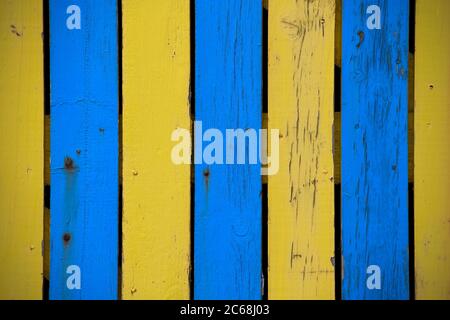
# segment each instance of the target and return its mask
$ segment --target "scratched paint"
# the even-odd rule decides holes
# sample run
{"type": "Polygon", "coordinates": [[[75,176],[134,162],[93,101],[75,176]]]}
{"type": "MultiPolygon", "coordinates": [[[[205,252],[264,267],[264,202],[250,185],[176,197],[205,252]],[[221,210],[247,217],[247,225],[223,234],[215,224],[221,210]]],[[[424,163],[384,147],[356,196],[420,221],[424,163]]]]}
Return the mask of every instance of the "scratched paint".
{"type": "Polygon", "coordinates": [[[415,264],[416,298],[420,300],[438,299],[445,300],[450,299],[450,253],[448,247],[450,240],[450,201],[448,195],[450,187],[450,173],[449,169],[450,157],[449,129],[450,125],[450,96],[449,92],[450,84],[450,46],[447,33],[450,28],[450,21],[447,16],[450,11],[450,2],[446,0],[436,0],[430,1],[418,0],[416,8],[416,52],[415,95],[416,99],[415,114],[415,228],[415,264]]]}
{"type": "Polygon", "coordinates": [[[123,94],[124,98],[123,119],[123,150],[124,154],[123,171],[123,205],[122,298],[127,299],[189,299],[190,249],[190,165],[174,165],[170,160],[171,150],[175,143],[170,139],[172,131],[178,128],[190,129],[190,5],[189,0],[146,1],[124,0],[123,5],[123,94]]]}
{"type": "Polygon", "coordinates": [[[117,29],[117,4],[115,0],[102,0],[93,2],[85,0],[71,1],[51,0],[49,4],[50,14],[50,70],[51,92],[51,168],[50,269],[50,299],[116,299],[118,286],[118,66],[117,29]],[[69,290],[66,284],[68,277],[67,268],[72,265],[79,266],[81,273],[81,288],[69,290]],[[75,3],[80,8],[81,28],[69,29],[66,23],[71,14],[66,13],[68,7],[75,3]]]}
{"type": "MultiPolygon", "coordinates": [[[[194,298],[199,299],[260,299],[262,295],[261,286],[261,186],[260,165],[213,165],[197,164],[195,168],[194,280],[194,298]]],[[[262,5],[260,0],[239,0],[221,1],[195,0],[195,102],[195,119],[203,122],[203,129],[216,128],[223,131],[229,128],[247,128],[260,129],[262,120],[262,93],[261,89],[262,75],[262,5]]]]}
{"type": "Polygon", "coordinates": [[[43,30],[42,1],[19,0],[15,1],[0,1],[0,144],[2,148],[0,157],[0,300],[13,299],[42,299],[42,250],[41,245],[43,237],[43,116],[44,101],[43,96],[43,47],[42,34],[43,30]]]}
{"type": "Polygon", "coordinates": [[[342,230],[343,269],[342,296],[345,300],[357,299],[409,299],[408,242],[408,151],[407,147],[408,127],[408,34],[409,0],[380,0],[376,1],[358,0],[343,2],[342,57],[342,230]],[[381,29],[368,30],[366,9],[371,5],[378,5],[381,10],[381,29]],[[366,272],[371,265],[380,267],[381,288],[366,285],[370,274],[366,272]]]}
{"type": "Polygon", "coordinates": [[[269,129],[280,129],[280,172],[268,178],[269,234],[269,299],[334,299],[334,187],[333,164],[333,130],[334,108],[333,102],[335,6],[334,1],[326,0],[311,2],[306,0],[296,1],[270,1],[269,14],[269,129]]]}

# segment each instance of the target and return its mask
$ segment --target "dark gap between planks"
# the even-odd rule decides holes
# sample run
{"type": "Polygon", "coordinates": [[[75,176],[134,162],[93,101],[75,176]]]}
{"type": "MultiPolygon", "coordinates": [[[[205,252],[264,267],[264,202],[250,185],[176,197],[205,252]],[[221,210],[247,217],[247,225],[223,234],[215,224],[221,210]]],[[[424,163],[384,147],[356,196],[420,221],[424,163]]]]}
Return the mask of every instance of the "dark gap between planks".
{"type": "MultiPolygon", "coordinates": [[[[190,206],[190,259],[189,278],[190,296],[190,300],[194,300],[194,251],[195,245],[194,241],[195,223],[195,187],[194,183],[195,179],[194,152],[192,152],[191,161],[190,206]]],[[[191,132],[193,132],[193,125],[195,118],[195,0],[190,0],[190,82],[189,86],[190,94],[189,93],[190,101],[191,132]]],[[[191,134],[191,145],[195,151],[195,139],[194,134],[191,134]]]]}
{"type": "MultiPolygon", "coordinates": [[[[117,32],[118,42],[118,90],[118,120],[123,113],[123,64],[122,66],[123,58],[123,39],[122,0],[118,0],[117,4],[118,18],[118,28],[117,32]]],[[[123,161],[118,166],[119,170],[118,175],[119,175],[118,202],[118,263],[118,298],[122,299],[122,262],[123,254],[122,241],[123,237],[122,232],[123,210],[123,185],[120,177],[123,177],[122,166],[123,161]]],[[[123,155],[123,131],[122,127],[123,123],[119,123],[119,148],[118,153],[123,155]]],[[[118,161],[121,161],[120,157],[118,161]]]]}
{"type": "MultiPolygon", "coordinates": [[[[261,292],[263,300],[268,300],[268,184],[262,184],[262,233],[262,292],[261,292]]],[[[263,76],[262,89],[262,110],[263,114],[268,112],[268,10],[263,7],[263,30],[262,61],[263,65],[262,72],[263,76]]]]}
{"type": "MultiPolygon", "coordinates": [[[[48,1],[43,1],[43,30],[42,34],[43,42],[43,62],[44,100],[44,118],[50,115],[50,71],[49,67],[50,55],[49,30],[49,6],[48,1]]],[[[50,209],[50,185],[46,185],[44,184],[44,207],[42,213],[43,224],[42,251],[42,256],[44,259],[44,250],[49,250],[49,248],[46,248],[44,241],[45,225],[44,210],[46,208],[50,209]]],[[[43,281],[42,288],[42,292],[43,300],[49,300],[49,280],[42,276],[43,281]]],[[[44,151],[45,149],[46,142],[44,139],[44,143],[42,147],[44,151]]],[[[43,170],[45,173],[45,164],[43,170]]],[[[42,274],[44,275],[44,270],[42,270],[42,274]]],[[[44,262],[43,267],[44,269],[44,262]]],[[[45,140],[45,134],[44,137],[45,140]]]]}
{"type": "MultiPolygon", "coordinates": [[[[410,300],[415,300],[415,290],[416,286],[415,281],[415,236],[414,231],[415,227],[414,216],[414,179],[408,186],[408,197],[409,241],[409,268],[410,300]]],[[[416,0],[410,0],[409,34],[409,51],[413,56],[415,53],[415,34],[416,4],[416,0]]],[[[412,83],[408,84],[409,89],[414,88],[414,77],[408,77],[412,83]]],[[[408,70],[415,76],[415,64],[411,65],[412,70],[408,70]]],[[[408,101],[413,106],[412,109],[413,115],[415,110],[415,101],[408,101]]],[[[413,130],[412,141],[407,142],[414,147],[414,128],[413,130]]],[[[413,157],[412,161],[413,165],[412,168],[414,168],[414,152],[409,156],[413,157]]]]}

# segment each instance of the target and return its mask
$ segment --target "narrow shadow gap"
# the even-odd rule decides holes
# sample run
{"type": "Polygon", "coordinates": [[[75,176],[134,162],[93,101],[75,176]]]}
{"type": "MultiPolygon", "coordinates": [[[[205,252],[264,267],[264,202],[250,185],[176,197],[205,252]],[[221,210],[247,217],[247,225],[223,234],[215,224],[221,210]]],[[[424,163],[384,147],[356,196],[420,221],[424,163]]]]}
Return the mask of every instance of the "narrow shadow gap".
{"type": "MultiPolygon", "coordinates": [[[[262,300],[268,300],[268,186],[266,182],[265,184],[262,184],[262,222],[262,280],[262,300]]],[[[262,53],[262,64],[263,62],[262,71],[262,111],[264,113],[268,113],[268,10],[263,7],[263,17],[262,24],[263,28],[262,53]]]]}
{"type": "Polygon", "coordinates": [[[408,204],[409,222],[409,273],[410,295],[410,300],[415,300],[415,247],[414,242],[415,244],[414,227],[415,227],[414,222],[414,184],[409,182],[408,189],[408,198],[409,206],[408,204]]]}
{"type": "MultiPolygon", "coordinates": [[[[44,118],[50,115],[50,54],[49,13],[49,5],[48,1],[43,1],[43,31],[42,35],[43,41],[43,64],[44,98],[44,118]]],[[[50,209],[50,185],[44,185],[44,207],[42,213],[43,225],[44,227],[42,241],[42,256],[45,257],[44,251],[49,249],[44,242],[46,228],[50,228],[45,223],[44,214],[45,216],[44,208],[50,209]]],[[[44,277],[44,270],[42,270],[43,277],[42,292],[43,300],[49,300],[49,280],[44,277]]],[[[45,152],[45,146],[49,141],[44,140],[43,151],[44,149],[44,157],[48,156],[45,152]]],[[[44,177],[46,173],[45,163],[49,163],[49,159],[44,159],[44,177]]],[[[44,131],[45,129],[45,119],[44,121],[44,131]]],[[[46,139],[46,135],[44,133],[44,139],[46,139]]],[[[50,136],[49,134],[47,140],[50,136]]]]}
{"type": "Polygon", "coordinates": [[[341,67],[335,65],[334,70],[334,112],[341,112],[341,67]]]}
{"type": "Polygon", "coordinates": [[[45,185],[44,188],[44,207],[48,209],[50,209],[50,185],[45,185]]]}
{"type": "MultiPolygon", "coordinates": [[[[340,301],[342,300],[342,241],[341,243],[342,235],[342,228],[341,191],[341,183],[337,183],[335,178],[334,195],[334,223],[335,231],[334,235],[335,251],[334,259],[335,275],[335,300],[340,301]]],[[[342,80],[342,66],[341,61],[336,61],[334,69],[334,112],[340,114],[342,102],[341,100],[342,80]]],[[[341,0],[336,10],[335,23],[336,23],[335,28],[338,33],[342,28],[341,24],[342,8],[341,0]]],[[[335,40],[335,52],[336,56],[341,57],[341,52],[337,52],[342,48],[335,40]]],[[[334,144],[333,148],[334,158],[337,154],[341,155],[342,150],[336,150],[336,144],[334,144]]],[[[334,163],[341,163],[341,159],[337,159],[334,163]]],[[[333,140],[337,133],[333,131],[333,140]]],[[[333,130],[336,130],[335,125],[333,130]]],[[[342,174],[340,174],[341,178],[342,181],[342,174]]],[[[336,38],[337,41],[341,39],[336,38]]],[[[336,34],[336,37],[340,36],[336,34]]],[[[340,132],[338,136],[341,136],[340,132]]],[[[341,146],[340,142],[338,146],[341,146]]]]}
{"type": "MultiPolygon", "coordinates": [[[[408,222],[409,230],[409,278],[410,296],[410,300],[415,300],[416,285],[415,282],[415,240],[414,201],[414,180],[408,184],[408,214],[409,224],[408,222]]],[[[409,51],[413,56],[415,53],[415,42],[416,8],[416,0],[410,0],[409,33],[409,51]]],[[[414,90],[414,76],[408,79],[413,83],[409,83],[409,89],[414,90]]],[[[414,149],[414,129],[413,129],[412,138],[408,142],[414,149]]],[[[408,71],[413,75],[415,75],[415,64],[411,65],[412,70],[408,71]]],[[[412,160],[413,166],[409,169],[414,170],[414,152],[412,152],[412,160]]],[[[412,106],[412,111],[414,114],[414,100],[409,102],[412,106]]]]}
{"type": "Polygon", "coordinates": [[[335,300],[340,301],[342,300],[342,276],[341,278],[342,272],[342,262],[341,239],[341,184],[335,184],[335,198],[334,196],[335,202],[335,300]]]}
{"type": "Polygon", "coordinates": [[[415,52],[415,27],[416,7],[416,0],[409,0],[410,2],[410,7],[409,26],[409,52],[412,54],[416,53],[415,52]]]}
{"type": "MultiPolygon", "coordinates": [[[[119,171],[118,206],[118,298],[122,299],[122,267],[123,249],[122,242],[123,238],[122,233],[123,209],[123,194],[122,175],[123,155],[121,160],[119,157],[119,171]]],[[[123,78],[122,56],[123,44],[123,36],[122,13],[122,0],[118,0],[117,4],[118,24],[118,72],[118,104],[119,102],[118,111],[118,120],[123,113],[123,92],[122,88],[123,78]]],[[[122,124],[119,120],[119,154],[123,154],[123,135],[122,124]]]]}
{"type": "Polygon", "coordinates": [[[262,282],[262,300],[268,300],[268,185],[263,183],[262,188],[262,277],[263,275],[262,282]]]}
{"type": "MultiPolygon", "coordinates": [[[[190,103],[191,131],[191,145],[195,151],[195,138],[193,132],[193,125],[195,118],[195,0],[190,0],[190,83],[189,87],[190,93],[189,95],[190,99],[190,103]]],[[[195,175],[194,156],[194,152],[192,151],[191,157],[190,202],[190,263],[189,276],[190,298],[192,301],[194,298],[194,273],[195,235],[195,175]]]]}

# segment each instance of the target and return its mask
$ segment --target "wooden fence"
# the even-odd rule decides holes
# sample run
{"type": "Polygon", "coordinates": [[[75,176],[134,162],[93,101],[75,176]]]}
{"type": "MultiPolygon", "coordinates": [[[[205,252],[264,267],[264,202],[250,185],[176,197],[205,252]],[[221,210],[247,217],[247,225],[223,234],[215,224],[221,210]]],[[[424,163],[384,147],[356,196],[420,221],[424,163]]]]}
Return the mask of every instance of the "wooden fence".
{"type": "Polygon", "coordinates": [[[450,64],[449,21],[444,15],[450,11],[449,0],[269,0],[218,0],[1,0],[0,11],[0,299],[262,299],[361,300],[450,299],[450,201],[448,195],[450,187],[450,64]],[[265,163],[232,165],[199,161],[198,147],[213,139],[203,137],[199,121],[205,130],[211,128],[224,132],[229,128],[279,130],[279,170],[275,175],[260,176],[265,163]],[[177,165],[171,159],[176,128],[192,136],[190,153],[184,155],[193,164],[177,165]]]}

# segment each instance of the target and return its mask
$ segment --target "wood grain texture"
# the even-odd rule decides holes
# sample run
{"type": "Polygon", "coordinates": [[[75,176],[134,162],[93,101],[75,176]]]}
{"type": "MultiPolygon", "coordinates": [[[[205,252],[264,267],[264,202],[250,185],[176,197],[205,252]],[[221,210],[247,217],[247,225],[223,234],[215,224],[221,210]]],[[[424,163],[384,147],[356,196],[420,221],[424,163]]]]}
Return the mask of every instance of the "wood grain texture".
{"type": "MultiPolygon", "coordinates": [[[[334,168],[335,184],[341,184],[341,112],[335,112],[334,117],[334,168]]],[[[414,147],[412,143],[408,143],[408,179],[409,183],[414,183],[414,147]]],[[[414,114],[410,112],[408,115],[408,141],[414,141],[414,114]]]]}
{"type": "Polygon", "coordinates": [[[409,0],[379,0],[375,1],[357,0],[355,1],[343,1],[342,88],[342,227],[343,272],[342,299],[409,299],[408,240],[408,126],[408,38],[409,0]],[[365,13],[369,5],[378,5],[381,10],[381,29],[368,30],[366,23],[369,15],[365,13]],[[381,288],[370,290],[366,284],[368,279],[367,268],[372,265],[379,266],[381,270],[381,288]]]}
{"type": "Polygon", "coordinates": [[[189,299],[190,249],[190,173],[191,169],[189,165],[175,165],[171,159],[171,149],[176,143],[171,140],[172,131],[178,128],[190,129],[190,32],[190,6],[188,0],[152,1],[123,0],[123,94],[124,98],[123,117],[123,228],[122,295],[124,299],[189,299]]]}
{"type": "Polygon", "coordinates": [[[73,2],[56,0],[50,0],[50,70],[51,92],[51,168],[50,267],[50,299],[116,299],[118,295],[118,156],[118,88],[117,5],[116,0],[101,0],[93,2],[88,0],[80,0],[76,2],[81,11],[81,29],[70,30],[66,27],[67,9],[73,2]],[[70,265],[79,266],[81,273],[81,288],[70,290],[65,283],[70,275],[65,272],[70,265]]]}
{"type": "MultiPolygon", "coordinates": [[[[260,299],[262,295],[261,286],[261,244],[261,194],[262,188],[259,164],[251,165],[247,161],[245,165],[195,164],[195,212],[194,241],[194,299],[260,299]]],[[[225,138],[225,129],[260,129],[262,120],[262,7],[261,0],[237,0],[223,1],[195,0],[195,71],[195,120],[202,121],[203,131],[212,128],[220,130],[225,138]]],[[[196,135],[196,148],[200,147],[197,139],[201,140],[202,136],[196,135]]]]}
{"type": "Polygon", "coordinates": [[[450,60],[450,44],[448,40],[448,32],[450,28],[450,22],[447,16],[450,11],[450,2],[446,0],[436,0],[430,1],[418,0],[416,10],[416,45],[415,96],[416,100],[415,113],[415,243],[415,264],[416,298],[421,300],[438,299],[446,300],[450,299],[450,253],[448,247],[450,240],[450,202],[448,193],[450,188],[450,172],[449,168],[450,160],[450,60]]]}
{"type": "Polygon", "coordinates": [[[0,257],[1,261],[0,274],[0,299],[42,299],[42,278],[43,200],[43,149],[44,119],[43,78],[42,1],[20,0],[8,1],[0,1],[0,143],[2,150],[0,157],[0,257]]]}
{"type": "MultiPolygon", "coordinates": [[[[414,101],[414,54],[410,52],[409,57],[408,104],[409,111],[408,132],[408,141],[413,141],[414,133],[414,123],[413,119],[414,101]]],[[[336,0],[336,19],[335,42],[335,64],[339,72],[341,67],[342,39],[342,0],[336,0]]],[[[340,151],[341,153],[340,125],[341,117],[340,112],[335,112],[335,133],[334,138],[335,142],[334,146],[335,180],[335,184],[340,184],[341,178],[340,176],[341,172],[341,162],[340,151]]],[[[411,184],[414,180],[414,143],[408,143],[408,179],[411,184]]]]}
{"type": "Polygon", "coordinates": [[[335,2],[328,0],[321,0],[313,2],[306,0],[271,1],[269,9],[269,129],[280,129],[280,172],[268,178],[269,236],[269,299],[334,299],[334,175],[333,171],[334,65],[335,2]]]}

